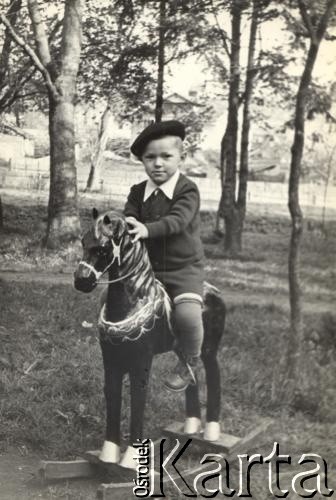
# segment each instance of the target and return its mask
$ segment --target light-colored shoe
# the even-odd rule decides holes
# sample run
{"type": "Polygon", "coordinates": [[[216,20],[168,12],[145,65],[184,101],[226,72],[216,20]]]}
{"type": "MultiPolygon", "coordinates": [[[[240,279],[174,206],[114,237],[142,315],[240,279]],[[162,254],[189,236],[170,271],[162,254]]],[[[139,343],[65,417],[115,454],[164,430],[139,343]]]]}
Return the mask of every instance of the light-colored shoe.
{"type": "Polygon", "coordinates": [[[217,422],[213,421],[211,422],[206,422],[203,436],[205,440],[210,441],[216,441],[219,439],[221,432],[220,428],[220,424],[217,422]]]}
{"type": "Polygon", "coordinates": [[[185,419],[183,432],[186,434],[196,434],[200,432],[201,430],[201,421],[199,418],[195,417],[188,417],[185,419]]]}
{"type": "Polygon", "coordinates": [[[119,463],[120,466],[134,470],[136,470],[138,465],[137,458],[139,455],[137,449],[132,446],[128,446],[122,458],[119,463]]]}
{"type": "Polygon", "coordinates": [[[99,459],[103,462],[108,463],[118,463],[120,459],[120,447],[116,443],[109,441],[104,441],[104,443],[101,451],[99,455],[99,459]]]}

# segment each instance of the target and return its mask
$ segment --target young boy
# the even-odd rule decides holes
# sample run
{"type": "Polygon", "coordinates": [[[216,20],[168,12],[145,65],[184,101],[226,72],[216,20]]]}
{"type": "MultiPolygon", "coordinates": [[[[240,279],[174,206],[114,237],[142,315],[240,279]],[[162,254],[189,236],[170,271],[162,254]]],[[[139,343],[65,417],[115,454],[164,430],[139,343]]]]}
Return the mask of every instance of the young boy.
{"type": "Polygon", "coordinates": [[[199,362],[203,337],[202,307],[203,269],[203,251],[200,235],[200,198],[197,186],[178,170],[184,160],[183,143],[185,132],[184,125],[176,120],[150,124],[136,139],[131,147],[132,153],[142,161],[149,179],[131,188],[124,211],[134,240],[145,239],[151,262],[156,276],[164,285],[174,305],[174,326],[179,340],[180,360],[165,384],[168,389],[179,392],[186,389],[189,384],[195,381],[194,371],[199,362]]]}

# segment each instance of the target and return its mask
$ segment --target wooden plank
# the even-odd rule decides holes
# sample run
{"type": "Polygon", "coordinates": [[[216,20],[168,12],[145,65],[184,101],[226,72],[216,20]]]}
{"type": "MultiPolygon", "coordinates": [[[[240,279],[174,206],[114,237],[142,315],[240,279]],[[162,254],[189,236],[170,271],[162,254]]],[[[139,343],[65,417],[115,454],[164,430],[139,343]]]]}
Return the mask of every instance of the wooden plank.
{"type": "Polygon", "coordinates": [[[192,439],[192,443],[204,449],[208,452],[220,452],[229,453],[231,449],[239,443],[242,440],[236,436],[224,433],[221,434],[218,440],[214,441],[209,441],[204,439],[202,434],[194,434],[188,435],[183,432],[183,424],[179,422],[174,422],[163,430],[163,435],[170,438],[177,438],[182,442],[190,438],[192,439]]]}
{"type": "MultiPolygon", "coordinates": [[[[129,498],[133,498],[133,492],[134,482],[128,482],[126,483],[119,483],[101,484],[97,491],[97,500],[123,500],[129,498]]],[[[213,470],[213,464],[206,464],[202,465],[199,465],[193,468],[188,471],[183,472],[183,478],[186,480],[190,480],[190,484],[192,484],[192,479],[198,474],[205,471],[209,470],[213,470]]],[[[177,474],[175,475],[171,475],[171,477],[164,477],[162,482],[164,485],[169,483],[169,484],[173,485],[173,480],[175,481],[176,485],[180,487],[182,491],[185,487],[185,486],[180,476],[177,474]]]]}
{"type": "Polygon", "coordinates": [[[130,483],[122,484],[112,483],[110,484],[101,484],[97,491],[97,500],[124,500],[128,498],[133,498],[133,488],[134,484],[130,483]]]}
{"type": "Polygon", "coordinates": [[[229,457],[227,457],[228,461],[232,457],[233,459],[237,457],[237,455],[242,454],[248,453],[252,449],[256,448],[256,449],[260,448],[261,443],[260,442],[261,438],[265,435],[274,421],[270,418],[262,419],[260,424],[249,432],[246,436],[239,440],[230,450],[229,457]]]}
{"type": "MultiPolygon", "coordinates": [[[[260,446],[260,440],[266,433],[272,423],[272,419],[264,419],[258,426],[241,439],[235,436],[224,433],[222,433],[219,440],[215,442],[205,441],[201,434],[193,435],[187,435],[183,433],[183,424],[178,422],[172,424],[163,430],[163,436],[170,438],[177,438],[182,442],[191,437],[194,444],[209,452],[222,452],[228,461],[236,459],[238,454],[245,453],[254,448],[260,446]]],[[[91,478],[104,468],[104,463],[99,460],[99,450],[86,452],[83,459],[71,461],[42,461],[38,471],[41,478],[45,480],[87,478],[91,478]]],[[[133,490],[134,484],[125,474],[125,469],[114,463],[111,467],[107,467],[108,474],[112,477],[115,473],[115,481],[108,484],[103,483],[99,486],[96,497],[100,500],[123,500],[126,498],[133,498],[133,490]]],[[[184,471],[183,476],[184,479],[189,479],[191,485],[193,479],[197,474],[213,469],[213,464],[205,464],[196,466],[188,471],[184,471]]],[[[173,475],[172,478],[165,476],[163,479],[163,484],[173,484],[172,479],[180,486],[182,491],[184,486],[179,475],[173,475]]],[[[160,444],[161,439],[154,441],[155,448],[160,444]]]]}
{"type": "Polygon", "coordinates": [[[97,472],[97,468],[86,460],[82,460],[66,461],[41,461],[38,469],[38,473],[39,477],[43,480],[68,479],[85,478],[89,478],[94,476],[97,472]]]}

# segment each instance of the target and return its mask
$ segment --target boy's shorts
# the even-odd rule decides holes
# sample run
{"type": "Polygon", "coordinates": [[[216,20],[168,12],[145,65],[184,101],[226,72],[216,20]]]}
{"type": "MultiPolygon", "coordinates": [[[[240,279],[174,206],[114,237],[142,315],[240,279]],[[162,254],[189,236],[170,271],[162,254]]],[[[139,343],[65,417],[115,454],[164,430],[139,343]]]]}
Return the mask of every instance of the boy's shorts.
{"type": "Polygon", "coordinates": [[[165,287],[172,301],[177,297],[183,294],[195,294],[202,298],[203,294],[204,270],[204,262],[201,260],[177,270],[161,271],[155,271],[155,276],[165,287]]]}

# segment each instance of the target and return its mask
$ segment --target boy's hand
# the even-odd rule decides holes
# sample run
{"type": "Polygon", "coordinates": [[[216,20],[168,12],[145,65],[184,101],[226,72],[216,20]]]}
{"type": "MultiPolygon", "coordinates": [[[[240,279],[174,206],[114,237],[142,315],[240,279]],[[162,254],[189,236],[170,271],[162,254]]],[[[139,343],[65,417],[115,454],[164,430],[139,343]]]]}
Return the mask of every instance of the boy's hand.
{"type": "Polygon", "coordinates": [[[129,234],[133,235],[133,242],[135,242],[139,240],[140,239],[144,239],[148,238],[148,231],[145,225],[143,224],[133,217],[126,217],[126,221],[128,225],[129,225],[133,228],[129,230],[129,234]]]}

